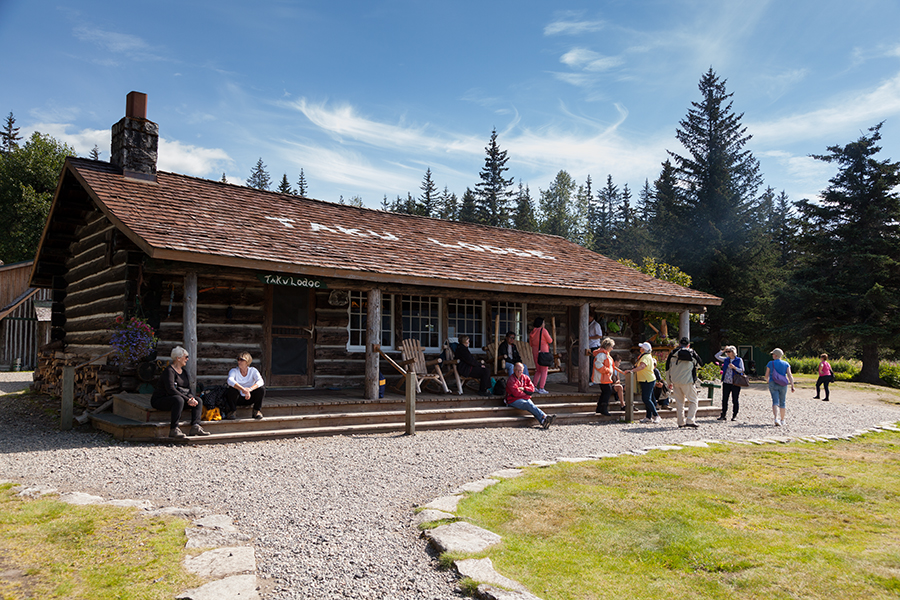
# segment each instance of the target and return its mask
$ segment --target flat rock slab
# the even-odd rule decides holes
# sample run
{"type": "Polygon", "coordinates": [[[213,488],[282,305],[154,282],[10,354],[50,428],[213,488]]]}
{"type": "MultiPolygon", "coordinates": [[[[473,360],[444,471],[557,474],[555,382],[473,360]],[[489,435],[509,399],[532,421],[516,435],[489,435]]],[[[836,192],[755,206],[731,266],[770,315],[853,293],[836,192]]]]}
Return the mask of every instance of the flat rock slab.
{"type": "Polygon", "coordinates": [[[102,503],[103,505],[116,506],[118,507],[133,508],[146,511],[152,509],[153,506],[151,502],[146,500],[120,499],[116,500],[108,500],[102,503]]]}
{"type": "Polygon", "coordinates": [[[433,522],[443,520],[449,520],[456,519],[456,515],[442,511],[431,509],[427,509],[417,513],[414,517],[415,526],[419,526],[425,523],[433,522]]]}
{"type": "Polygon", "coordinates": [[[766,439],[770,439],[776,442],[781,443],[789,443],[793,442],[795,438],[784,436],[770,436],[766,439]]]}
{"type": "Polygon", "coordinates": [[[498,586],[514,590],[523,591],[527,589],[518,582],[505,577],[495,571],[490,558],[485,558],[481,559],[465,559],[454,563],[461,577],[468,577],[480,583],[498,586]]]}
{"type": "Polygon", "coordinates": [[[686,441],[679,444],[682,446],[687,447],[706,448],[710,447],[708,443],[701,441],[686,441]]]}
{"type": "Polygon", "coordinates": [[[491,585],[484,584],[477,587],[477,597],[482,600],[541,600],[540,598],[526,591],[511,591],[502,589],[491,585]]]}
{"type": "Polygon", "coordinates": [[[529,463],[530,466],[543,467],[548,467],[557,464],[557,461],[534,460],[529,463]]]}
{"type": "Polygon", "coordinates": [[[596,453],[598,454],[593,454],[589,456],[593,459],[614,458],[618,456],[618,454],[610,453],[596,453]]]}
{"type": "Polygon", "coordinates": [[[450,496],[446,496],[438,498],[422,506],[425,508],[437,510],[445,512],[456,512],[459,501],[465,496],[459,495],[454,495],[450,496]]]}
{"type": "Polygon", "coordinates": [[[465,484],[461,486],[453,492],[454,494],[462,492],[475,493],[481,492],[488,487],[499,483],[499,480],[487,478],[465,484]]]}
{"type": "Polygon", "coordinates": [[[232,518],[226,515],[211,515],[195,520],[192,524],[198,527],[202,527],[224,531],[231,532],[237,531],[237,529],[233,524],[232,518]]]}
{"type": "Polygon", "coordinates": [[[49,494],[57,493],[58,489],[53,487],[44,485],[38,485],[32,486],[23,489],[17,493],[18,496],[23,497],[33,498],[49,494]]]}
{"type": "Polygon", "coordinates": [[[248,543],[251,539],[251,537],[238,531],[224,531],[217,529],[189,527],[184,530],[188,540],[185,545],[185,548],[212,548],[238,546],[248,543]]]}
{"type": "Polygon", "coordinates": [[[556,459],[559,462],[570,463],[574,463],[585,462],[595,460],[589,457],[560,457],[556,459]]]}
{"type": "Polygon", "coordinates": [[[489,475],[493,478],[504,479],[508,479],[518,477],[524,473],[521,469],[512,468],[508,469],[502,469],[494,472],[489,475]]]}
{"type": "Polygon", "coordinates": [[[70,492],[61,494],[60,493],[59,500],[66,503],[74,505],[88,505],[99,504],[105,501],[105,498],[80,492],[70,492]]]}
{"type": "Polygon", "coordinates": [[[186,519],[196,519],[202,515],[202,509],[195,507],[191,508],[171,507],[163,507],[163,508],[148,510],[147,513],[151,516],[169,516],[186,519]]]}
{"type": "Polygon", "coordinates": [[[203,553],[195,557],[186,557],[183,564],[187,570],[204,578],[219,579],[234,575],[255,573],[256,569],[255,553],[253,547],[243,546],[218,548],[203,553]]]}
{"type": "Polygon", "coordinates": [[[643,448],[643,450],[648,451],[654,450],[667,451],[671,451],[680,450],[684,448],[682,446],[670,445],[661,445],[657,446],[652,446],[643,448]]]}
{"type": "Polygon", "coordinates": [[[208,583],[198,588],[185,591],[176,596],[176,600],[260,600],[256,575],[237,575],[208,583]]]}
{"type": "Polygon", "coordinates": [[[426,531],[425,535],[437,549],[441,553],[448,552],[477,553],[501,542],[502,538],[494,533],[466,522],[456,522],[451,524],[443,525],[434,529],[426,531]]]}

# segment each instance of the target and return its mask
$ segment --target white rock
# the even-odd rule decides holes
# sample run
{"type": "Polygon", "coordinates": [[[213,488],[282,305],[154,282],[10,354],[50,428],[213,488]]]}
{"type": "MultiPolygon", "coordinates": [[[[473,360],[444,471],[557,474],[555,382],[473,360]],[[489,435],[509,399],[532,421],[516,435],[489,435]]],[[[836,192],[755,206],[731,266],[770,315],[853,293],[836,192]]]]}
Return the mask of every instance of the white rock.
{"type": "Polygon", "coordinates": [[[508,479],[518,477],[522,475],[523,473],[522,469],[512,468],[510,469],[501,469],[490,473],[490,477],[494,478],[503,479],[508,479]]]}
{"type": "Polygon", "coordinates": [[[494,568],[490,558],[485,558],[481,559],[468,559],[457,561],[454,564],[461,577],[469,577],[477,582],[521,591],[526,589],[523,585],[500,574],[494,568]]]}
{"type": "Polygon", "coordinates": [[[424,505],[423,508],[432,509],[451,513],[456,511],[459,501],[465,497],[462,495],[452,495],[438,498],[424,505]]]}
{"type": "Polygon", "coordinates": [[[481,479],[481,480],[470,482],[461,486],[452,492],[455,494],[464,492],[469,493],[477,493],[482,491],[488,487],[499,483],[499,480],[495,479],[481,479]]]}
{"type": "Polygon", "coordinates": [[[233,575],[246,574],[255,574],[256,568],[255,552],[252,547],[242,546],[233,547],[217,548],[203,553],[195,557],[186,557],[183,564],[187,570],[204,578],[219,579],[233,575]]]}
{"type": "Polygon", "coordinates": [[[455,519],[456,515],[443,511],[431,509],[426,509],[414,515],[414,525],[419,526],[426,523],[443,520],[455,519]]]}
{"type": "Polygon", "coordinates": [[[425,531],[425,536],[441,553],[446,552],[477,553],[501,542],[501,537],[494,533],[466,522],[460,521],[425,531]]]}
{"type": "Polygon", "coordinates": [[[99,504],[105,501],[103,497],[102,497],[79,492],[69,492],[61,494],[60,493],[59,500],[66,503],[74,505],[88,505],[99,504]]]}
{"type": "Polygon", "coordinates": [[[187,590],[176,596],[176,600],[259,600],[258,585],[256,575],[237,575],[208,583],[198,588],[187,590]]]}

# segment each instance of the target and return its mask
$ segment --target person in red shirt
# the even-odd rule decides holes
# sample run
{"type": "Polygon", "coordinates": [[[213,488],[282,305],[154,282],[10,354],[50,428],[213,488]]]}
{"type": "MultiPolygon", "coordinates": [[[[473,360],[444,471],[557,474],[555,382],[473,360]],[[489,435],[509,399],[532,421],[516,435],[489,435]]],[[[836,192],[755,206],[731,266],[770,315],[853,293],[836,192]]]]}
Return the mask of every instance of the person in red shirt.
{"type": "Polygon", "coordinates": [[[506,404],[514,408],[530,412],[538,421],[544,429],[548,429],[557,415],[547,415],[531,401],[531,395],[535,393],[535,386],[529,377],[524,374],[524,366],[521,362],[517,362],[514,367],[513,375],[507,379],[506,390],[506,404]]]}

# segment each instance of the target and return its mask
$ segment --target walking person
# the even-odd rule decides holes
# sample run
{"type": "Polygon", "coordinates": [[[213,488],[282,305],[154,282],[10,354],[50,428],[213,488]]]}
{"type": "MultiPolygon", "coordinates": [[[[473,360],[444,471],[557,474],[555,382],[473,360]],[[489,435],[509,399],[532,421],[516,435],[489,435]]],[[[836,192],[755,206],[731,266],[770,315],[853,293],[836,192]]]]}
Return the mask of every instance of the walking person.
{"type": "Polygon", "coordinates": [[[766,365],[765,377],[772,399],[772,404],[775,426],[784,426],[786,407],[787,388],[790,384],[791,392],[795,391],[794,382],[789,363],[783,360],[784,353],[780,348],[776,348],[771,352],[773,359],[766,365]]]}
{"type": "Polygon", "coordinates": [[[534,383],[536,387],[536,393],[541,394],[549,393],[544,389],[549,371],[549,365],[540,365],[539,353],[549,353],[550,345],[553,341],[551,336],[544,326],[544,319],[541,317],[536,317],[533,323],[533,328],[529,336],[529,345],[531,346],[535,365],[535,372],[534,383]]]}
{"type": "Polygon", "coordinates": [[[639,346],[641,353],[636,362],[635,367],[629,371],[635,374],[640,386],[642,400],[645,406],[646,412],[646,416],[640,423],[660,423],[661,419],[656,409],[653,397],[653,390],[655,385],[654,364],[654,360],[651,354],[652,346],[647,342],[641,342],[639,346]]]}
{"type": "Polygon", "coordinates": [[[675,399],[677,423],[679,427],[699,428],[695,419],[698,406],[698,398],[695,384],[697,376],[696,369],[703,364],[699,356],[690,346],[689,338],[683,337],[679,343],[679,347],[672,351],[666,359],[666,377],[675,399]]]}
{"type": "Polygon", "coordinates": [[[724,349],[715,355],[716,360],[723,361],[722,386],[722,412],[717,420],[723,421],[727,420],[729,397],[731,395],[732,403],[732,421],[736,421],[739,410],[739,404],[740,386],[736,385],[734,379],[735,373],[744,373],[744,367],[743,360],[737,354],[737,349],[733,346],[726,346],[724,349]]]}
{"type": "Polygon", "coordinates": [[[824,353],[820,355],[820,363],[818,367],[818,377],[816,383],[816,395],[813,399],[820,399],[820,386],[824,386],[825,396],[822,400],[825,401],[829,401],[829,384],[834,381],[834,376],[832,368],[828,360],[828,355],[824,353]]]}

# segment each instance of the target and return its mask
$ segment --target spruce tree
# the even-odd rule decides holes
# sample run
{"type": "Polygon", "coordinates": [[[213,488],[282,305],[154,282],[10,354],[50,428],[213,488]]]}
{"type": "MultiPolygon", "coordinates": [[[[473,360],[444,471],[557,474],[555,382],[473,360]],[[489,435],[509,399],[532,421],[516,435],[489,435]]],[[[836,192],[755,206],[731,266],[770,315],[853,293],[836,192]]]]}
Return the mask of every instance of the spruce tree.
{"type": "Polygon", "coordinates": [[[99,147],[95,144],[91,150],[89,154],[89,158],[93,160],[100,160],[100,152],[99,147]]]}
{"type": "Polygon", "coordinates": [[[596,201],[592,206],[590,217],[593,244],[591,249],[603,255],[611,255],[615,248],[616,243],[615,220],[615,210],[619,203],[619,189],[613,182],[612,176],[608,174],[606,186],[598,190],[596,201]]]}
{"type": "Polygon", "coordinates": [[[277,189],[278,193],[287,194],[293,195],[294,192],[287,178],[286,174],[283,174],[283,177],[277,189]]]}
{"type": "Polygon", "coordinates": [[[588,175],[584,184],[578,187],[572,209],[572,214],[574,223],[575,235],[578,244],[586,248],[591,248],[593,245],[593,233],[591,225],[591,206],[593,202],[593,196],[592,177],[588,175]]]}
{"type": "Polygon", "coordinates": [[[516,196],[516,208],[513,217],[512,228],[522,231],[534,232],[538,230],[538,226],[534,211],[534,204],[531,197],[529,187],[524,185],[520,182],[518,188],[518,192],[516,196]]]}
{"type": "Polygon", "coordinates": [[[505,178],[504,173],[509,170],[506,166],[508,159],[507,152],[499,148],[496,129],[493,129],[489,144],[485,147],[486,155],[484,166],[479,175],[481,181],[476,184],[476,194],[477,222],[493,226],[508,227],[509,221],[509,205],[512,194],[510,188],[514,182],[514,178],[505,178]]]}
{"type": "Polygon", "coordinates": [[[743,115],[732,112],[732,94],[726,92],[726,84],[711,68],[700,80],[701,101],[693,103],[685,119],[681,120],[675,135],[687,151],[686,155],[669,152],[676,168],[676,176],[685,192],[684,197],[685,210],[674,215],[669,232],[675,242],[669,249],[672,255],[663,257],[692,276],[695,287],[723,298],[723,305],[709,308],[707,321],[711,346],[716,350],[726,338],[739,342],[751,339],[760,331],[758,298],[764,296],[769,284],[769,267],[756,261],[766,241],[764,229],[755,213],[759,207],[757,192],[762,182],[758,161],[746,147],[751,137],[741,122],[743,115]]]}
{"type": "Polygon", "coordinates": [[[307,183],[303,169],[301,168],[297,186],[296,195],[303,197],[308,197],[307,195],[308,191],[307,187],[307,183]]]}
{"type": "Polygon", "coordinates": [[[478,216],[475,195],[470,188],[467,188],[462,197],[458,220],[461,222],[476,223],[478,222],[478,216]]]}
{"type": "Polygon", "coordinates": [[[11,111],[6,118],[3,128],[0,132],[0,152],[7,154],[19,147],[18,146],[18,142],[22,139],[19,135],[19,128],[15,126],[15,117],[11,111]]]}
{"type": "Polygon", "coordinates": [[[819,202],[802,200],[796,204],[801,228],[796,240],[802,257],[790,284],[781,292],[782,321],[805,339],[809,349],[831,347],[844,352],[855,349],[863,364],[858,379],[870,383],[879,383],[879,352],[900,347],[900,192],[900,163],[874,158],[880,151],[881,122],[855,141],[844,146],[828,146],[828,154],[812,157],[838,166],[838,173],[832,177],[819,202]]]}
{"type": "Polygon", "coordinates": [[[540,190],[540,207],[543,218],[541,225],[541,231],[548,234],[555,235],[574,241],[575,234],[574,227],[575,220],[572,212],[576,183],[565,170],[560,170],[547,190],[540,190]]]}
{"type": "Polygon", "coordinates": [[[435,217],[440,216],[440,202],[437,187],[433,180],[430,168],[427,169],[420,187],[422,191],[420,198],[420,211],[424,216],[435,217]]]}
{"type": "Polygon", "coordinates": [[[439,215],[441,219],[450,220],[457,220],[458,214],[458,200],[455,194],[450,192],[446,185],[439,197],[440,214],[439,215]]]}
{"type": "Polygon", "coordinates": [[[271,179],[261,158],[260,157],[255,166],[251,172],[251,176],[246,180],[247,186],[260,190],[269,190],[271,179]]]}

